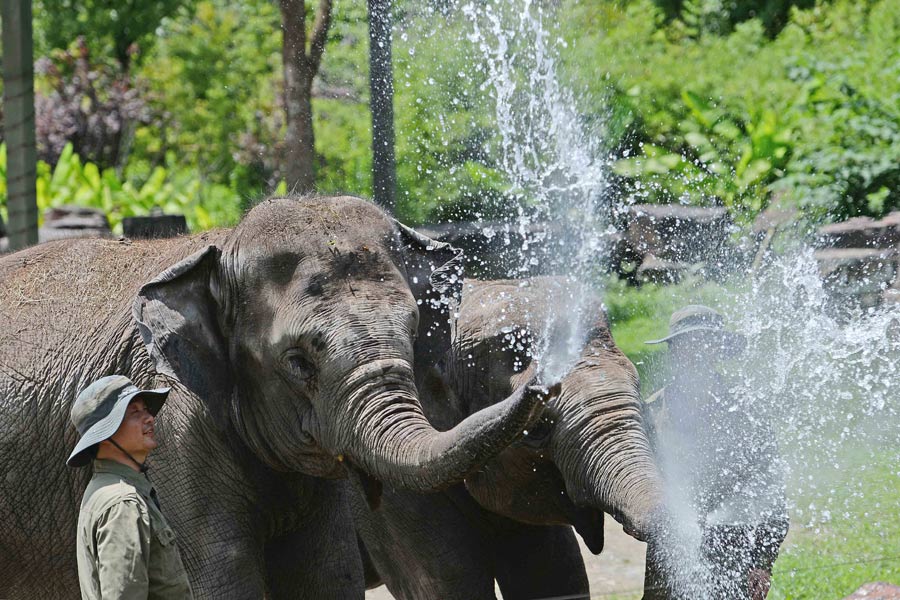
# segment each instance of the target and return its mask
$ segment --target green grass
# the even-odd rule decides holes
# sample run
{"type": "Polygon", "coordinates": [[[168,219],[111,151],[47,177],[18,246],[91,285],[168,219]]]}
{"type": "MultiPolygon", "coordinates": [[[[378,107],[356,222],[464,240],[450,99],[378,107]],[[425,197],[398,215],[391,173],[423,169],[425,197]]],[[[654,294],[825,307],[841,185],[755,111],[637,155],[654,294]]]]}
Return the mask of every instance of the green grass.
{"type": "MultiPolygon", "coordinates": [[[[804,516],[795,514],[792,519],[792,529],[775,567],[772,590],[769,597],[775,600],[836,599],[845,597],[867,582],[882,581],[900,585],[900,464],[896,455],[886,453],[873,459],[869,456],[851,457],[840,468],[816,476],[820,481],[819,490],[835,490],[829,505],[839,507],[828,523],[814,524],[804,523],[804,516]]],[[[797,497],[796,505],[800,508],[821,500],[814,497],[797,497]]]]}

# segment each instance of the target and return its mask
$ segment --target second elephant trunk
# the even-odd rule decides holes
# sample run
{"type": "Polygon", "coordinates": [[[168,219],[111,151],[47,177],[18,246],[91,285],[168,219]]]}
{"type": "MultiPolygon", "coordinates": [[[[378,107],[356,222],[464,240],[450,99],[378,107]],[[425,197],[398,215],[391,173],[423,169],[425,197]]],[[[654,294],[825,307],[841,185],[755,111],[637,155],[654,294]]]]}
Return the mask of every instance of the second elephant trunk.
{"type": "Polygon", "coordinates": [[[352,396],[351,404],[353,408],[342,428],[345,433],[344,447],[355,464],[370,475],[391,485],[421,492],[432,491],[462,480],[465,476],[508,446],[542,411],[544,399],[536,389],[522,387],[505,400],[470,416],[449,431],[442,432],[435,430],[424,416],[416,394],[412,369],[408,362],[400,360],[378,360],[357,368],[347,380],[346,385],[352,396]]]}
{"type": "Polygon", "coordinates": [[[607,512],[623,525],[626,531],[639,539],[646,540],[664,523],[665,515],[662,480],[653,458],[647,435],[642,425],[637,379],[634,368],[620,352],[595,346],[565,378],[562,391],[555,404],[559,414],[552,440],[555,461],[563,474],[570,496],[577,505],[590,506],[607,512]]]}

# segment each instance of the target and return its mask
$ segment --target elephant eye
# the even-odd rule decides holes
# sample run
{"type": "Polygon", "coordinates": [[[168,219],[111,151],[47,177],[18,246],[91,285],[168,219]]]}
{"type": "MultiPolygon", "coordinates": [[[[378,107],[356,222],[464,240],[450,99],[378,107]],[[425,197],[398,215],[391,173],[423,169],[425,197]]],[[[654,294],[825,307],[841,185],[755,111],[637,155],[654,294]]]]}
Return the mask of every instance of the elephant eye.
{"type": "Polygon", "coordinates": [[[315,367],[311,361],[306,358],[303,354],[295,352],[287,355],[287,362],[293,375],[307,385],[312,385],[316,371],[315,367]]]}
{"type": "Polygon", "coordinates": [[[526,446],[535,447],[543,446],[552,431],[553,425],[553,421],[549,418],[545,416],[531,426],[523,436],[521,443],[526,446]]]}

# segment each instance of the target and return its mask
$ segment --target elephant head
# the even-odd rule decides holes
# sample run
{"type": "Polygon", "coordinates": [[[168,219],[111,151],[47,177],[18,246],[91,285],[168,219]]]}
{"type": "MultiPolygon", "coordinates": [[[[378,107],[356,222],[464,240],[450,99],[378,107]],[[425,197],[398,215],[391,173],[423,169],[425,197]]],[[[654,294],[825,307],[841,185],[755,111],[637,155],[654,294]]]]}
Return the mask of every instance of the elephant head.
{"type": "Polygon", "coordinates": [[[525,436],[465,480],[467,489],[480,504],[491,511],[532,524],[573,524],[591,550],[598,554],[603,545],[603,512],[612,515],[633,536],[646,540],[665,520],[662,485],[642,423],[637,374],[632,364],[614,344],[599,301],[595,297],[582,304],[581,317],[568,307],[571,298],[584,297],[584,290],[575,290],[561,278],[537,278],[523,281],[466,282],[453,349],[448,355],[443,376],[451,388],[450,400],[459,416],[487,407],[531,376],[534,357],[544,348],[572,343],[571,327],[579,321],[584,335],[577,336],[574,365],[562,379],[559,396],[550,404],[539,422],[528,430],[525,436]]]}
{"type": "Polygon", "coordinates": [[[414,490],[430,490],[458,480],[511,442],[540,410],[541,400],[535,392],[520,390],[507,401],[473,415],[448,432],[436,432],[422,414],[414,378],[414,346],[428,340],[430,351],[449,345],[450,316],[447,306],[460,282],[460,253],[398,225],[370,202],[350,197],[330,198],[272,198],[254,207],[236,228],[223,235],[219,245],[211,244],[174,265],[141,288],[132,311],[155,368],[195,394],[221,429],[232,428],[251,451],[273,469],[335,478],[349,471],[414,490]]]}

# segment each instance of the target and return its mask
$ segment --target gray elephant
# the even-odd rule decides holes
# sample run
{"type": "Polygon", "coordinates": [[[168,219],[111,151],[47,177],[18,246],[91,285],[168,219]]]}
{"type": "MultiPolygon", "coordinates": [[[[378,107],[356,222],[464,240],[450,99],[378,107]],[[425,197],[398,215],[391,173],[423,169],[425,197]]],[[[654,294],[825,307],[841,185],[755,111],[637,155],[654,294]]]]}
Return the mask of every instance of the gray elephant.
{"type": "Polygon", "coordinates": [[[611,514],[632,535],[645,540],[666,523],[661,480],[643,427],[637,375],[633,365],[615,346],[599,299],[557,277],[525,280],[466,281],[451,350],[425,375],[421,396],[425,413],[438,428],[449,428],[471,414],[494,404],[532,375],[534,355],[551,356],[555,350],[575,342],[575,364],[562,379],[559,395],[546,409],[541,421],[522,438],[460,484],[440,493],[426,495],[396,490],[386,491],[379,511],[371,511],[358,495],[352,499],[366,563],[369,587],[384,582],[395,597],[403,599],[494,599],[496,579],[504,598],[588,597],[588,583],[578,543],[569,525],[573,525],[591,551],[598,554],[603,546],[603,513],[611,514]],[[576,314],[570,305],[583,296],[585,309],[576,314]],[[583,336],[572,330],[580,326],[583,336]]]}
{"type": "Polygon", "coordinates": [[[436,432],[421,411],[414,378],[415,360],[431,362],[450,337],[445,296],[459,286],[459,253],[396,224],[371,203],[355,198],[272,198],[253,208],[236,228],[153,242],[82,240],[54,242],[1,258],[0,269],[0,598],[63,598],[78,596],[74,546],[78,504],[90,473],[63,466],[76,434],[68,422],[69,408],[77,392],[98,377],[119,372],[143,387],[172,385],[172,393],[156,424],[160,445],[151,460],[151,477],[160,491],[197,598],[362,598],[363,573],[344,482],[332,480],[350,473],[371,489],[386,484],[424,491],[457,481],[510,443],[541,410],[541,395],[520,389],[506,401],[471,416],[449,431],[436,432]]]}

